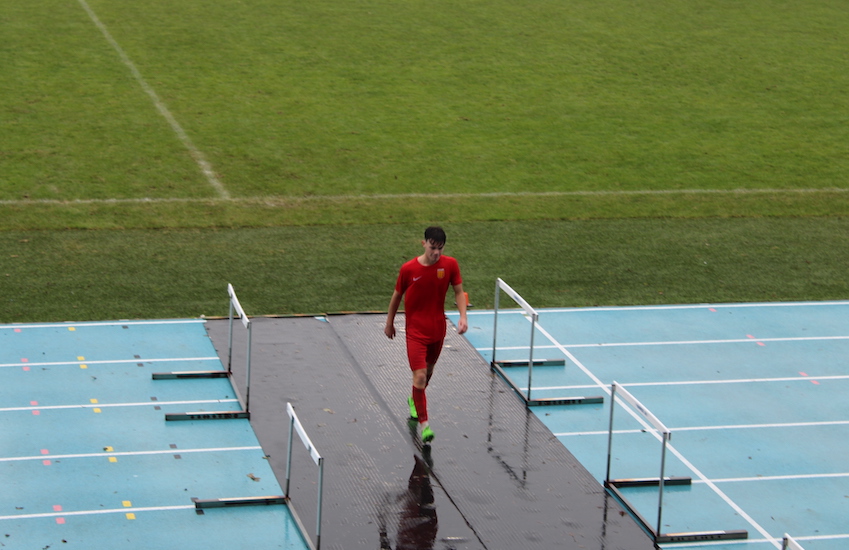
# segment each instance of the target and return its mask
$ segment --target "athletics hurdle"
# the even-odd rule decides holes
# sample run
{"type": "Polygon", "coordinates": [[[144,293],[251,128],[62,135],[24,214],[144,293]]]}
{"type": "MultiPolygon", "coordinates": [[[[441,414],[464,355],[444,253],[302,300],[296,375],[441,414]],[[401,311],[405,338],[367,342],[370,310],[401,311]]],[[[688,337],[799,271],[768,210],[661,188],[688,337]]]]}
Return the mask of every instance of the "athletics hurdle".
{"type": "Polygon", "coordinates": [[[318,453],[303,427],[291,403],[287,401],[287,413],[289,417],[288,452],[286,471],[286,477],[285,494],[280,496],[269,496],[209,499],[192,499],[197,510],[209,508],[220,508],[283,504],[287,506],[304,539],[311,550],[320,550],[323,494],[324,464],[324,458],[318,453]],[[291,467],[292,459],[293,436],[296,432],[319,470],[318,479],[318,490],[316,529],[316,541],[313,543],[303,523],[294,508],[290,494],[291,467]]]}
{"type": "Polygon", "coordinates": [[[665,477],[666,451],[672,432],[649,410],[624,388],[614,381],[611,388],[610,414],[608,440],[607,467],[604,485],[632,514],[641,525],[653,538],[655,544],[666,543],[719,540],[740,539],[748,539],[748,532],[743,530],[673,533],[661,533],[664,486],[683,485],[691,485],[692,479],[688,477],[665,477]],[[614,411],[617,397],[628,404],[660,435],[661,443],[660,474],[659,478],[611,479],[610,475],[612,456],[613,426],[614,411]],[[650,524],[630,503],[620,489],[627,487],[643,487],[658,485],[658,500],[657,527],[653,528],[650,524]]]}
{"type": "Polygon", "coordinates": [[[496,281],[494,304],[492,356],[490,365],[524,402],[526,406],[553,405],[592,404],[603,403],[603,396],[586,397],[582,396],[555,398],[532,398],[532,378],[534,366],[565,366],[565,359],[555,359],[535,360],[533,356],[534,352],[534,339],[538,323],[539,315],[516,291],[499,277],[496,281]],[[524,314],[530,321],[530,335],[529,356],[527,360],[504,360],[498,361],[496,357],[498,333],[498,316],[501,293],[506,293],[514,302],[520,306],[524,314]],[[517,367],[519,366],[528,366],[528,373],[527,394],[514,382],[504,369],[508,367],[517,367]]]}
{"type": "Polygon", "coordinates": [[[287,402],[287,412],[290,420],[289,424],[288,453],[286,469],[286,475],[285,498],[295,519],[305,538],[311,546],[310,540],[303,525],[291,505],[290,487],[293,439],[293,431],[297,433],[319,470],[316,530],[316,543],[313,549],[320,550],[321,534],[322,506],[323,492],[324,460],[317,451],[305,431],[299,420],[291,403],[287,402]]]}
{"type": "Polygon", "coordinates": [[[252,323],[239,302],[232,284],[228,283],[229,307],[229,330],[228,361],[227,370],[170,372],[152,374],[153,380],[171,379],[232,378],[233,332],[234,313],[237,314],[247,332],[245,400],[243,404],[236,385],[230,382],[242,408],[240,411],[195,412],[181,413],[169,413],[165,415],[166,421],[192,420],[231,419],[250,419],[250,391],[252,323]]]}

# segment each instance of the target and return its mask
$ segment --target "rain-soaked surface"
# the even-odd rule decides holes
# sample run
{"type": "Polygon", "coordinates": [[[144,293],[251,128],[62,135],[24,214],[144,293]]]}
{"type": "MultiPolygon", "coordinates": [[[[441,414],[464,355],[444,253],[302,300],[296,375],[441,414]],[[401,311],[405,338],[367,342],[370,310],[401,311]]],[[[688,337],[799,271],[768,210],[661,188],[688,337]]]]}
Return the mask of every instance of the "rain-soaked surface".
{"type": "MultiPolygon", "coordinates": [[[[280,485],[285,486],[289,428],[286,403],[290,401],[325,465],[320,547],[330,549],[531,549],[640,550],[654,548],[650,538],[511,391],[465,339],[450,331],[427,393],[430,422],[437,436],[430,446],[421,447],[416,424],[408,421],[411,380],[402,337],[389,341],[383,334],[384,315],[354,314],[325,317],[253,318],[250,391],[251,422],[280,485]]],[[[297,439],[293,445],[290,493],[293,505],[310,535],[315,541],[318,492],[318,469],[297,439]]],[[[246,333],[238,322],[234,325],[232,369],[241,394],[245,398],[246,333]]],[[[227,363],[229,321],[208,321],[207,330],[226,367],[227,363]]]]}

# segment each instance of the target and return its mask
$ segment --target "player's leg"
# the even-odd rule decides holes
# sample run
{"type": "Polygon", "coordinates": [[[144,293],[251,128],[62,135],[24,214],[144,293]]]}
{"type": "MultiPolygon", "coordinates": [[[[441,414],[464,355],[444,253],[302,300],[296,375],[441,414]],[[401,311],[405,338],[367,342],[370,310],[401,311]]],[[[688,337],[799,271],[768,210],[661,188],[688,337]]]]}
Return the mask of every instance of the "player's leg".
{"type": "MultiPolygon", "coordinates": [[[[424,386],[427,387],[432,376],[435,365],[440,355],[443,345],[442,341],[427,344],[425,359],[426,366],[424,374],[424,386]]],[[[422,421],[420,416],[419,421],[422,428],[422,442],[427,443],[434,439],[434,433],[427,420],[422,421]]],[[[426,395],[422,389],[422,396],[426,409],[426,395]]]]}
{"type": "Polygon", "coordinates": [[[427,347],[425,343],[417,340],[408,338],[407,343],[407,350],[408,358],[412,374],[412,394],[408,401],[410,405],[410,416],[419,420],[420,423],[427,421],[427,411],[425,393],[425,389],[427,385],[427,364],[426,360],[427,352],[427,347]]]}

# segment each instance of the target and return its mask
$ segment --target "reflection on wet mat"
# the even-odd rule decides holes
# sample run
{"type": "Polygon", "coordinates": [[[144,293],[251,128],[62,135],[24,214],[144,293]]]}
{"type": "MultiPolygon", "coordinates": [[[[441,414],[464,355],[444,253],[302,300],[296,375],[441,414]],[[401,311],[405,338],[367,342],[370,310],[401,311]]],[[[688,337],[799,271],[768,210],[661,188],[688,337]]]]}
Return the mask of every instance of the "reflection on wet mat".
{"type": "MultiPolygon", "coordinates": [[[[450,331],[427,395],[435,437],[428,456],[408,427],[409,376],[403,339],[387,340],[382,332],[384,316],[367,314],[308,318],[254,318],[251,422],[278,480],[285,479],[285,402],[291,402],[326,461],[322,548],[367,549],[383,548],[494,549],[575,547],[591,550],[647,550],[654,547],[647,535],[519,400],[465,339],[450,331]]],[[[305,525],[313,525],[316,507],[315,480],[308,468],[295,466],[292,479],[293,498],[305,525]]],[[[206,327],[219,354],[227,353],[227,321],[209,321],[206,327]]],[[[245,361],[233,355],[234,370],[245,361]]],[[[242,347],[234,342],[235,354],[242,347]]]]}

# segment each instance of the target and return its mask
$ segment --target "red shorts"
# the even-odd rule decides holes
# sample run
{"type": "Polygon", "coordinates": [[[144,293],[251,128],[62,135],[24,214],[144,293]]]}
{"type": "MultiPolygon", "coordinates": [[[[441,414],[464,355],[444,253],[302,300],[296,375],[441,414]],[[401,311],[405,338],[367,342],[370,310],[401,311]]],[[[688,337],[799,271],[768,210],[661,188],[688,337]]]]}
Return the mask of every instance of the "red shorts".
{"type": "Polygon", "coordinates": [[[414,371],[427,368],[427,365],[432,365],[436,363],[440,355],[443,345],[443,340],[429,343],[425,341],[409,338],[406,340],[407,354],[411,370],[414,371]]]}

